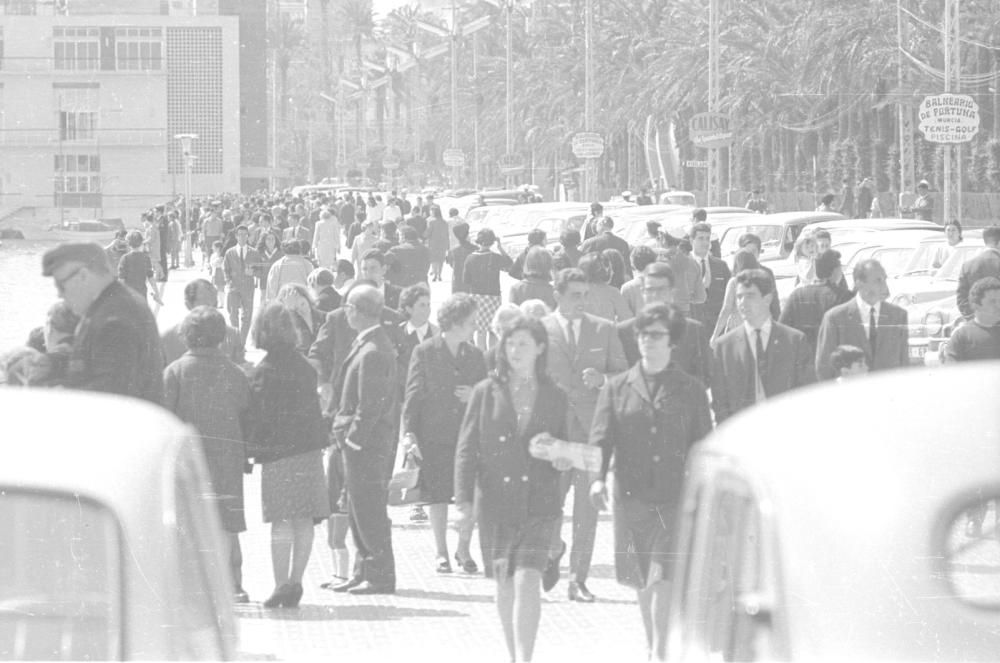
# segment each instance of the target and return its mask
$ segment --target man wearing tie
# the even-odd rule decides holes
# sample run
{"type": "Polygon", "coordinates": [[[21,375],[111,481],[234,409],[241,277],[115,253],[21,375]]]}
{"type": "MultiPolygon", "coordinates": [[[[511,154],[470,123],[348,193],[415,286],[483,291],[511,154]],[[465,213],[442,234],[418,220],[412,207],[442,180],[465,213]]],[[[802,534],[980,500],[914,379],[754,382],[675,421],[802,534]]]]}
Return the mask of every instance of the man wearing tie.
{"type": "Polygon", "coordinates": [[[816,375],[822,380],[828,380],[836,377],[830,358],[833,351],[840,345],[853,345],[865,350],[867,363],[870,371],[885,370],[909,365],[908,334],[908,318],[906,310],[885,301],[889,295],[886,272],[876,259],[863,260],[856,265],[853,272],[854,282],[857,293],[853,299],[826,312],[819,329],[815,359],[816,375]]]}
{"type": "Polygon", "coordinates": [[[223,268],[226,285],[226,301],[231,325],[239,330],[245,344],[253,317],[255,286],[255,267],[262,261],[256,250],[248,246],[249,230],[242,225],[236,229],[237,245],[229,249],[224,256],[223,268]]]}
{"type": "Polygon", "coordinates": [[[710,250],[712,230],[710,224],[703,222],[699,222],[694,225],[691,232],[692,256],[699,265],[702,279],[706,292],[706,302],[692,306],[692,317],[701,322],[705,329],[714,330],[716,323],[724,302],[726,287],[731,277],[731,272],[726,262],[712,255],[710,250]]]}
{"type": "MultiPolygon", "coordinates": [[[[623,350],[614,323],[584,312],[589,285],[583,272],[575,267],[559,271],[555,283],[556,311],[542,319],[549,337],[548,370],[551,377],[569,397],[568,429],[569,441],[587,443],[599,391],[608,379],[628,368],[623,350]]],[[[584,472],[574,469],[562,474],[562,494],[564,499],[570,487],[574,486],[573,535],[570,562],[571,582],[569,588],[569,600],[591,603],[595,598],[586,586],[596,536],[597,512],[589,498],[590,483],[593,478],[584,472]]],[[[554,545],[556,556],[551,558],[543,576],[543,587],[548,591],[558,581],[560,560],[565,548],[558,528],[554,533],[554,545]]]]}
{"type": "Polygon", "coordinates": [[[715,347],[711,380],[712,386],[712,405],[718,425],[741,410],[765,399],[812,382],[814,377],[806,339],[803,333],[773,320],[770,314],[771,299],[775,296],[771,279],[763,270],[751,269],[740,272],[736,277],[736,303],[744,323],[719,338],[715,347]]]}

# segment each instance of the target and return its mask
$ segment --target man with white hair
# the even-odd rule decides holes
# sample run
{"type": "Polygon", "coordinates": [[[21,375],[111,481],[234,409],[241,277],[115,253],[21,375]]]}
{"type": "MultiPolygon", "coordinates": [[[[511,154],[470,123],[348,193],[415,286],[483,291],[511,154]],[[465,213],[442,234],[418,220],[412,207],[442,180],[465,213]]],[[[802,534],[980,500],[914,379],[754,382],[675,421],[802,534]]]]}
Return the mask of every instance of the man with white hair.
{"type": "Polygon", "coordinates": [[[316,223],[312,240],[312,250],[319,267],[330,268],[335,266],[340,248],[341,229],[337,217],[328,210],[324,208],[319,215],[319,219],[316,223]]]}

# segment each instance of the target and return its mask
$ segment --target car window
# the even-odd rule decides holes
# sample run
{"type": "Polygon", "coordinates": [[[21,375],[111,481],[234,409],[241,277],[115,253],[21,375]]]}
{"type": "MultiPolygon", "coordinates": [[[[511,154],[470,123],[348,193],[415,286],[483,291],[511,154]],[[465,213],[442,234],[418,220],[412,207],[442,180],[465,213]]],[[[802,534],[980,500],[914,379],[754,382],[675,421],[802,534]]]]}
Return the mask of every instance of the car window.
{"type": "Polygon", "coordinates": [[[727,256],[737,251],[739,238],[746,233],[756,234],[761,240],[762,246],[762,256],[767,257],[780,255],[782,235],[784,231],[784,226],[777,224],[756,224],[743,226],[734,226],[727,229],[724,234],[720,246],[722,255],[727,256]]]}
{"type": "Polygon", "coordinates": [[[958,280],[963,264],[968,260],[979,254],[982,250],[982,246],[960,246],[954,248],[952,254],[938,270],[934,275],[934,279],[953,280],[958,280]]]}
{"type": "Polygon", "coordinates": [[[225,656],[215,615],[217,611],[211,589],[213,584],[209,581],[206,554],[212,554],[212,548],[205,531],[207,524],[204,519],[202,497],[194,488],[197,484],[189,459],[182,457],[177,463],[175,476],[176,534],[175,540],[178,553],[178,572],[181,585],[179,595],[182,602],[179,612],[181,623],[181,632],[176,641],[181,650],[179,654],[182,659],[219,660],[225,656]]]}
{"type": "Polygon", "coordinates": [[[720,249],[723,256],[727,256],[738,251],[738,241],[740,236],[748,231],[746,226],[732,226],[724,231],[723,235],[720,241],[720,249]]]}
{"type": "Polygon", "coordinates": [[[885,270],[887,275],[891,277],[901,274],[904,270],[914,250],[913,248],[907,248],[898,247],[894,248],[888,248],[878,249],[873,252],[873,257],[880,262],[885,270]]]}
{"type": "Polygon", "coordinates": [[[121,539],[117,519],[106,507],[78,496],[15,490],[0,489],[0,595],[0,651],[6,659],[110,660],[122,658],[123,619],[121,539]]]}

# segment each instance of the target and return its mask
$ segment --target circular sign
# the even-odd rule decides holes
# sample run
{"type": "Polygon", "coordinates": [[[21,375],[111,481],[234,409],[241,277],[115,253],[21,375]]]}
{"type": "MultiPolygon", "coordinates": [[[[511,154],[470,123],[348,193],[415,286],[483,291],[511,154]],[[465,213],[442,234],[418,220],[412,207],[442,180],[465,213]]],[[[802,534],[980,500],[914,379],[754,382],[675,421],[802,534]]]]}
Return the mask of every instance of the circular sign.
{"type": "Polygon", "coordinates": [[[395,170],[399,168],[401,164],[398,156],[388,156],[383,159],[383,166],[388,170],[395,170]]]}
{"type": "Polygon", "coordinates": [[[522,160],[518,155],[512,154],[504,154],[498,161],[498,167],[501,174],[508,175],[516,174],[522,172],[525,168],[522,160]]]}
{"type": "Polygon", "coordinates": [[[463,151],[458,148],[450,148],[445,150],[444,151],[442,157],[445,165],[450,167],[457,168],[463,167],[465,164],[465,156],[463,151]]]}
{"type": "Polygon", "coordinates": [[[709,112],[698,114],[692,117],[689,124],[689,136],[695,146],[705,148],[721,148],[730,146],[733,141],[733,135],[730,116],[722,113],[709,112]]]}
{"type": "Polygon", "coordinates": [[[592,132],[581,132],[574,135],[572,139],[572,147],[573,153],[577,158],[592,159],[598,158],[603,154],[604,148],[604,143],[603,138],[600,134],[592,132]]]}
{"type": "Polygon", "coordinates": [[[919,108],[919,128],[928,141],[936,143],[962,143],[971,141],[978,132],[980,123],[979,106],[970,95],[940,94],[924,98],[919,108]]]}

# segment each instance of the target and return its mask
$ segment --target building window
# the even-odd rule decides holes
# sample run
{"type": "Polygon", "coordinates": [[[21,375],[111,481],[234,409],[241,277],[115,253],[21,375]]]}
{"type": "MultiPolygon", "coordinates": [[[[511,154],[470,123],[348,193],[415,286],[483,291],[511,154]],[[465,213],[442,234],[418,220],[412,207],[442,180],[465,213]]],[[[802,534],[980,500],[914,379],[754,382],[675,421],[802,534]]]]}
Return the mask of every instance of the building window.
{"type": "Polygon", "coordinates": [[[99,110],[99,89],[96,85],[89,83],[55,83],[54,88],[58,113],[59,141],[92,140],[96,138],[99,110]]]}
{"type": "MultiPolygon", "coordinates": [[[[167,136],[193,132],[199,136],[192,146],[196,157],[193,174],[222,174],[224,160],[223,123],[223,46],[222,29],[215,27],[171,27],[166,30],[167,84],[167,136]]],[[[168,170],[171,175],[184,173],[184,159],[181,153],[180,141],[170,140],[167,145],[168,170]]]]}
{"type": "Polygon", "coordinates": [[[95,133],[97,121],[97,113],[85,111],[60,111],[60,140],[90,140],[95,138],[95,133]]]}
{"type": "Polygon", "coordinates": [[[37,10],[38,0],[3,0],[4,13],[7,15],[37,15],[37,10]]]}
{"type": "Polygon", "coordinates": [[[54,68],[58,70],[95,70],[99,68],[100,61],[99,54],[100,29],[95,27],[79,27],[61,26],[53,28],[54,52],[54,68]]]}
{"type": "Polygon", "coordinates": [[[101,189],[100,160],[98,155],[59,154],[54,156],[54,172],[55,194],[99,193],[101,189]]]}
{"type": "Polygon", "coordinates": [[[117,71],[138,70],[158,70],[162,69],[163,45],[162,28],[115,28],[116,66],[117,71]]]}

